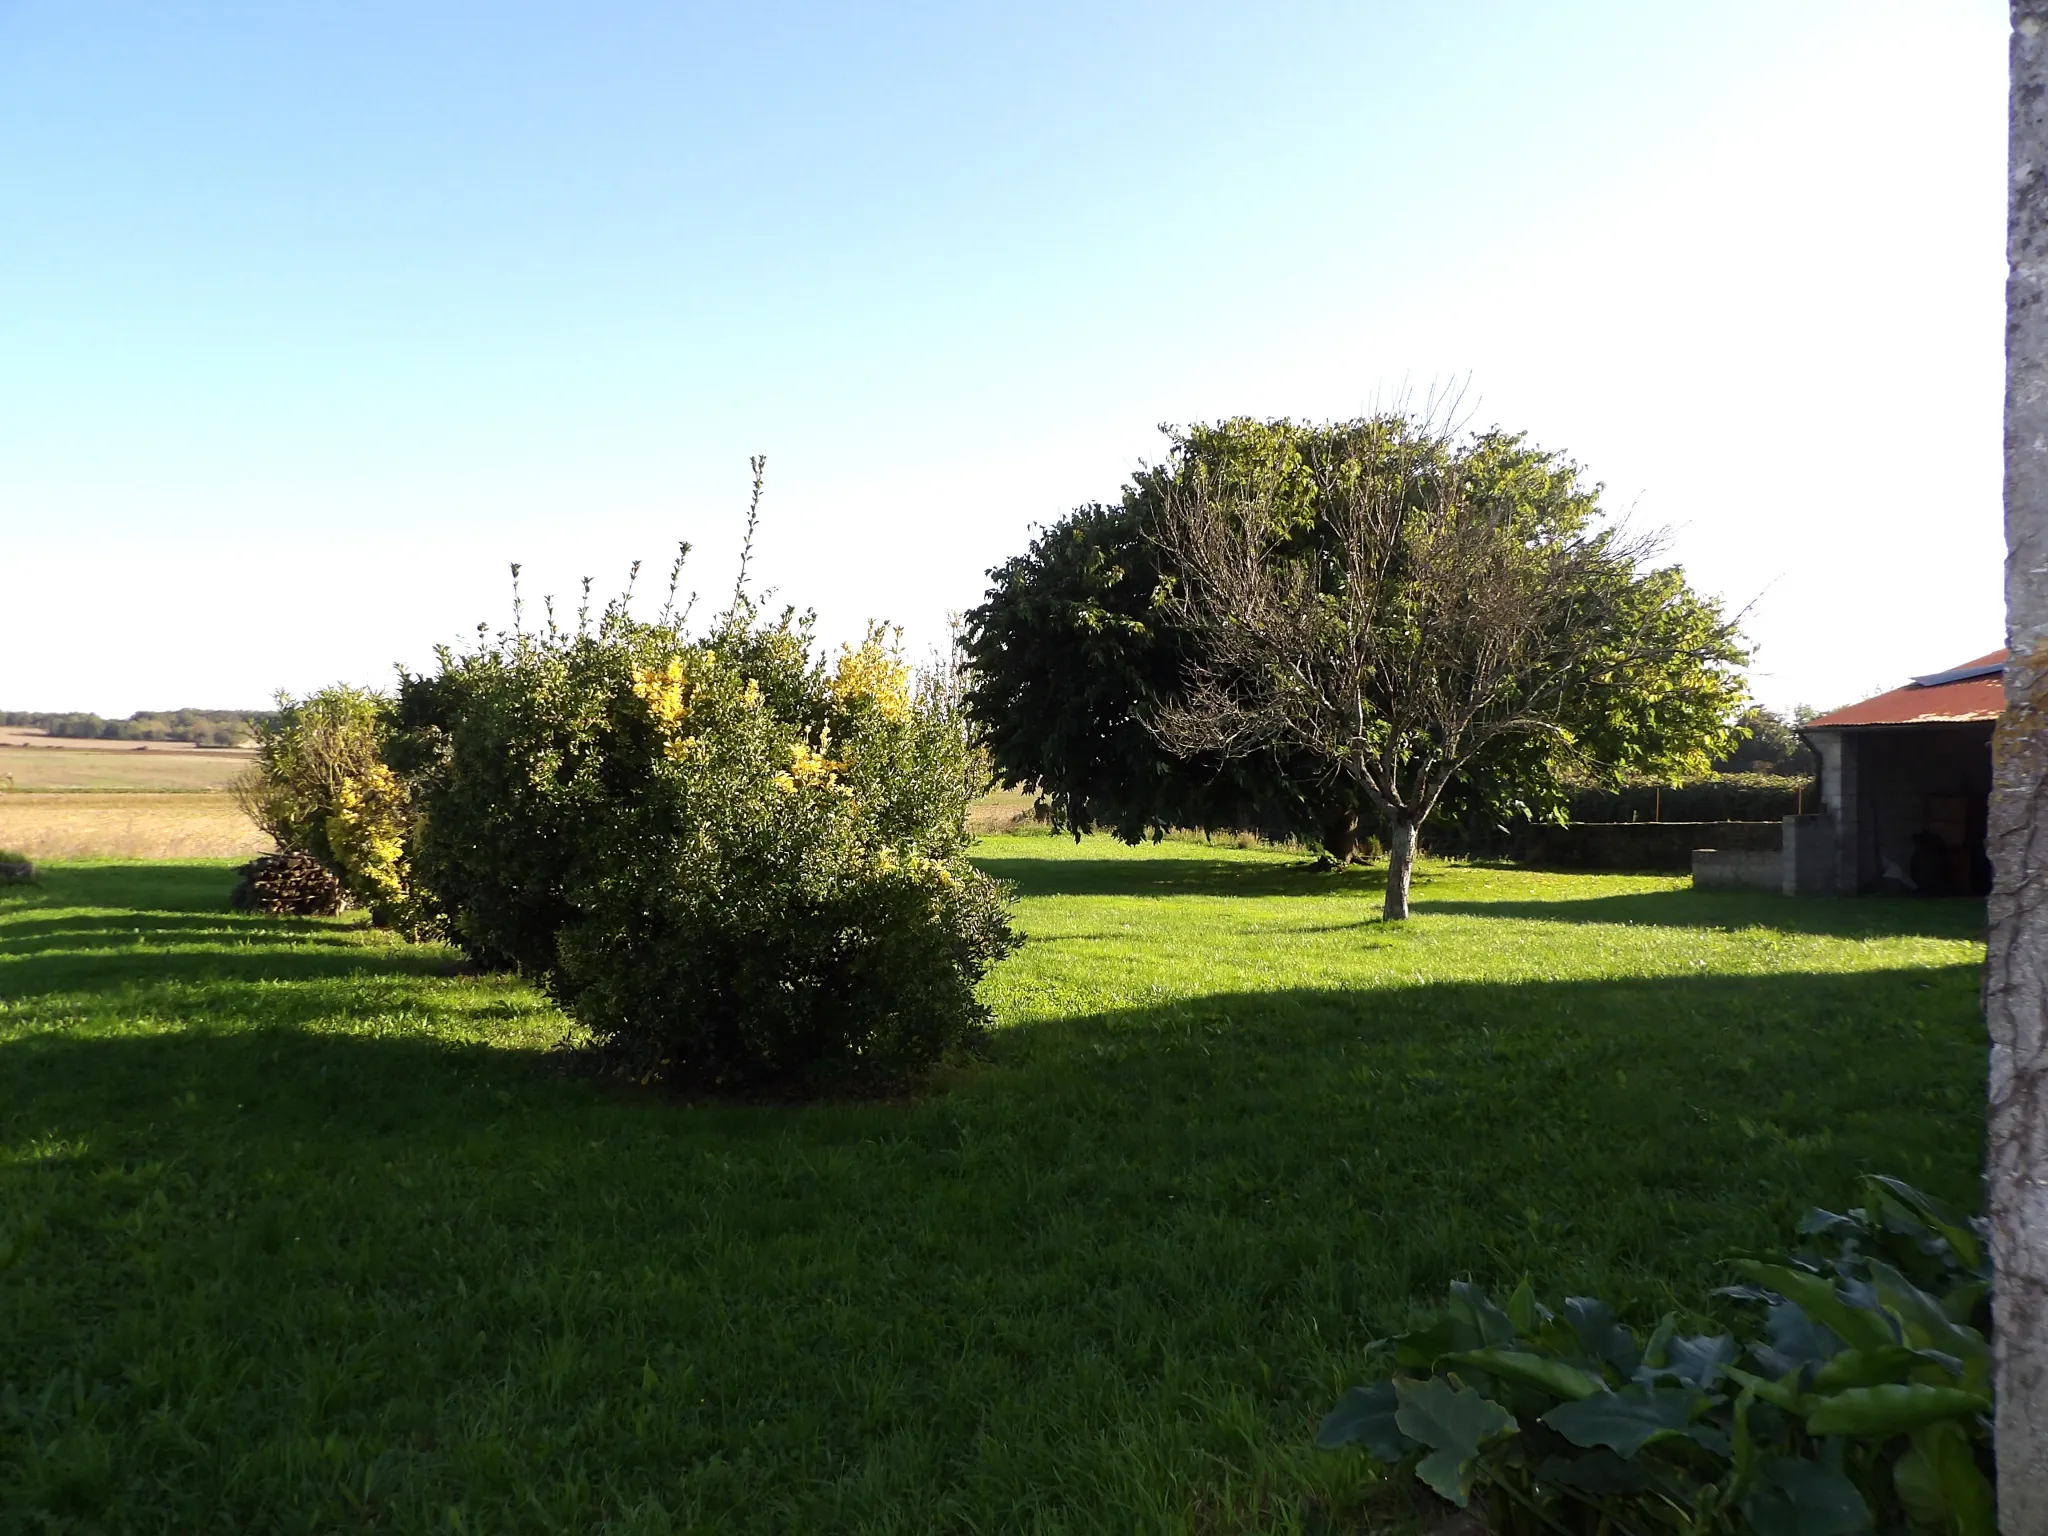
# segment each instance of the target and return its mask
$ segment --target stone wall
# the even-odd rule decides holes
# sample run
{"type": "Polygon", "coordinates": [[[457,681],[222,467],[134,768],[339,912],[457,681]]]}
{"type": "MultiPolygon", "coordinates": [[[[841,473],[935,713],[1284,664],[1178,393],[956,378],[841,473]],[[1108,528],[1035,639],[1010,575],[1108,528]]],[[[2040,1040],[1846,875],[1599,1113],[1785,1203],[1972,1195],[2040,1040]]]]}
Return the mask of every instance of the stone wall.
{"type": "Polygon", "coordinates": [[[1692,853],[1692,871],[1694,887],[1700,889],[1737,889],[1781,892],[1784,883],[1783,856],[1779,851],[1698,849],[1692,853]]]}

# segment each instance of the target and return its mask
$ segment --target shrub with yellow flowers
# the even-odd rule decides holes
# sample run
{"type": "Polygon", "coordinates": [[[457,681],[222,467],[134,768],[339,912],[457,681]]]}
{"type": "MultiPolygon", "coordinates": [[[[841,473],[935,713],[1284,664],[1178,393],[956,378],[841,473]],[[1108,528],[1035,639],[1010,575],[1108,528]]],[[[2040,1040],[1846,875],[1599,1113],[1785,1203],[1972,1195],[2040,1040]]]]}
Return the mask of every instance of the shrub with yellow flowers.
{"type": "Polygon", "coordinates": [[[742,595],[706,634],[692,636],[669,609],[655,623],[632,618],[623,599],[577,629],[485,635],[469,654],[441,653],[438,671],[401,681],[395,754],[421,811],[410,854],[415,877],[457,941],[482,963],[514,966],[547,988],[616,1064],[637,1074],[713,1086],[865,1076],[895,1079],[928,1067],[986,1025],[975,989],[986,969],[1014,944],[1003,889],[967,862],[966,806],[982,785],[958,712],[936,690],[919,691],[891,633],[877,628],[827,664],[803,615],[764,616],[742,595]]]}
{"type": "Polygon", "coordinates": [[[258,726],[258,759],[234,787],[241,806],[283,851],[304,853],[318,861],[377,923],[415,929],[421,917],[410,891],[406,841],[412,814],[406,788],[382,757],[389,724],[390,701],[373,691],[335,684],[300,701],[280,694],[275,718],[258,726]]]}

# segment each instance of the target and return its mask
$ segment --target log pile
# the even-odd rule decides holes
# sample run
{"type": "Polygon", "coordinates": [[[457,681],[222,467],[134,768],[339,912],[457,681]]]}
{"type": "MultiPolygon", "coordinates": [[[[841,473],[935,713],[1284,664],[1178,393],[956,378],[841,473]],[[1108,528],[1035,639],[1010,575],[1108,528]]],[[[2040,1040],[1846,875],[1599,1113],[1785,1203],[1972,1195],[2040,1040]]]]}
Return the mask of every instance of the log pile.
{"type": "Polygon", "coordinates": [[[238,869],[241,879],[231,899],[237,910],[299,916],[334,915],[349,905],[348,893],[339,880],[310,855],[298,851],[263,855],[238,869]]]}

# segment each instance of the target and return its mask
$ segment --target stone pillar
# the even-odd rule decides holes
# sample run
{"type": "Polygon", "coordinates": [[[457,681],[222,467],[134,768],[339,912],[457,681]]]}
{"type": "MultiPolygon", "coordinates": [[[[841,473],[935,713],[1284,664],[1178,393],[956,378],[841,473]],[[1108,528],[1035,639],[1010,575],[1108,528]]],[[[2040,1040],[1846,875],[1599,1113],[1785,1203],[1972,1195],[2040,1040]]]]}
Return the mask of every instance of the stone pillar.
{"type": "Polygon", "coordinates": [[[1835,835],[1833,865],[1835,895],[1854,896],[1863,889],[1866,877],[1865,861],[1867,808],[1862,769],[1862,742],[1852,730],[1833,734],[1835,770],[1833,790],[1826,799],[1835,835]]]}
{"type": "Polygon", "coordinates": [[[2004,478],[2007,633],[2013,656],[2005,677],[2005,711],[1994,738],[1988,841],[1996,878],[1990,904],[1985,1003],[1990,1040],[1987,1186],[1996,1274],[1994,1346],[2000,1529],[2011,1536],[2048,1531],[2048,301],[2048,0],[2013,0],[2010,50],[2008,255],[2004,478]]]}
{"type": "Polygon", "coordinates": [[[1782,893],[1789,896],[1834,895],[1837,889],[1835,874],[1836,832],[1833,816],[1828,814],[1808,814],[1783,817],[1781,884],[1782,893]]]}

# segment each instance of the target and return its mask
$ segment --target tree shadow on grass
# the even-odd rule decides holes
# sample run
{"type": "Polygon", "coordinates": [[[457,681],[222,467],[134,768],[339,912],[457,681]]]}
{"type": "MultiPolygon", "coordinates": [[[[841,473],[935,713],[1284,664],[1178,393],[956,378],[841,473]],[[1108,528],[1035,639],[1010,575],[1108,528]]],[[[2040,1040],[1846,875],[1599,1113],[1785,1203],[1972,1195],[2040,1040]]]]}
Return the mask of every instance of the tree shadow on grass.
{"type": "MultiPolygon", "coordinates": [[[[1780,1246],[1805,1203],[1846,1200],[1861,1170],[1894,1171],[1964,1204],[1974,1197],[1984,1083],[1973,968],[1229,992],[1000,1030],[987,1059],[897,1103],[691,1104],[564,1075],[530,1044],[448,1038],[436,1026],[517,1012],[501,979],[424,982],[408,950],[376,944],[359,952],[125,953],[118,968],[64,951],[10,961],[13,1008],[104,991],[106,1029],[32,1029],[0,1044],[0,1202],[10,1301],[0,1372],[27,1406],[13,1446],[106,1445],[102,1525],[269,1524],[287,1507],[314,1524],[360,1523],[373,1484],[386,1528],[425,1528],[450,1501],[499,1526],[527,1518],[526,1490],[597,1485],[622,1508],[659,1492],[721,1529],[995,1526],[1051,1489],[1128,1489],[1130,1504],[1070,1509],[1072,1528],[1124,1528],[1142,1496],[1167,1509],[1254,1469],[1276,1483],[1339,1388],[1368,1368],[1363,1349],[1461,1276],[1611,1296],[1638,1315],[1706,1301],[1728,1255],[1780,1246]],[[136,988],[163,999],[149,1034],[116,1027],[136,988]],[[988,1455],[990,1413],[1000,1413],[1004,1456],[988,1455]]],[[[610,1504],[561,1523],[601,1524],[610,1504]]]]}
{"type": "Polygon", "coordinates": [[[181,912],[226,912],[237,877],[232,866],[203,861],[135,862],[98,864],[38,864],[36,878],[28,884],[0,887],[0,914],[41,907],[107,907],[126,911],[181,912]]]}
{"type": "MultiPolygon", "coordinates": [[[[990,1060],[909,1101],[760,1104],[611,1090],[552,1068],[537,1047],[441,1037],[430,1027],[435,1001],[414,991],[363,991],[284,966],[259,988],[224,977],[190,1028],[129,1035],[37,1030],[0,1046],[9,1142],[28,1134],[134,1156],[233,1163],[238,1185],[399,1159],[461,1164],[460,1195],[542,1231],[578,1228],[591,1219],[581,1200],[609,1190],[649,1213],[702,1204],[701,1156],[720,1160],[713,1222],[784,1239],[808,1222],[854,1234],[901,1227],[890,1201],[966,1220],[971,1196],[975,1242],[1035,1242],[1044,1223],[1104,1256],[1145,1231],[1201,1269],[1201,1244],[1269,1237],[1316,1267],[1338,1252],[1417,1300],[1463,1272],[1509,1281],[1524,1268],[1555,1283],[1704,1281],[1708,1266],[1811,1201],[1843,1197],[1861,1170],[1895,1171],[1971,1204],[1981,1136],[1982,1054],[1976,1041],[1974,969],[1224,993],[1025,1026],[1000,1034],[990,1060]],[[409,1030],[377,1027],[394,1002],[412,1011],[409,1030]],[[222,1122],[166,1119],[166,1103],[222,1122]]],[[[372,1203],[405,1227],[415,1196],[381,1178],[372,1203]]],[[[648,1231],[656,1250],[683,1239],[648,1231]]]]}
{"type": "Polygon", "coordinates": [[[103,949],[147,940],[175,944],[276,945],[361,948],[367,937],[361,924],[316,919],[223,913],[216,915],[186,915],[151,912],[99,913],[66,912],[49,918],[21,919],[0,923],[0,954],[46,954],[62,950],[103,949]]]}
{"type": "Polygon", "coordinates": [[[232,912],[227,903],[234,873],[209,864],[56,865],[34,886],[8,892],[0,902],[0,998],[31,1000],[43,995],[208,987],[220,992],[238,985],[288,981],[300,983],[452,974],[460,965],[456,953],[442,946],[405,944],[365,928],[358,918],[326,919],[232,912]],[[20,916],[44,909],[50,916],[20,916]]]}
{"type": "MultiPolygon", "coordinates": [[[[1055,1192],[1053,1208],[1151,1222],[1163,1188],[1197,1209],[1262,1223],[1260,1203],[1324,1203],[1343,1220],[1372,1216],[1460,1234],[1429,1266],[1431,1283],[1506,1251],[1524,1265],[1553,1266],[1525,1216],[1533,1207],[1584,1240],[1581,1264],[1661,1266],[1657,1243],[1691,1241],[1685,1227],[1620,1239],[1612,1211],[1684,1206],[1814,1198],[1866,1167],[1892,1167],[1950,1192],[1975,1169],[1982,1081],[1973,967],[1224,992],[999,1029],[986,1059],[905,1102],[728,1103],[601,1087],[549,1067],[527,1036],[495,1044],[443,1037],[436,1026],[456,1019],[474,1030],[532,1015],[504,978],[448,980],[442,952],[382,946],[354,952],[50,954],[7,966],[5,992],[20,1019],[45,997],[72,1013],[96,989],[116,1012],[154,994],[150,1033],[33,1030],[0,1045],[15,1134],[28,1118],[56,1137],[152,1140],[167,1091],[236,1102],[235,1157],[318,1166],[368,1128],[415,1155],[454,1155],[515,1130],[568,1155],[617,1116],[655,1143],[631,1155],[666,1167],[660,1147],[717,1146],[723,1155],[781,1157],[804,1145],[881,1149],[877,1170],[907,1147],[929,1176],[971,1175],[1055,1192]],[[974,1141],[1002,1156],[968,1169],[955,1154],[974,1141]],[[468,1090],[479,1078],[508,1093],[480,1102],[468,1090]],[[566,1116],[546,1131],[532,1116],[566,1116]]],[[[593,1178],[644,1182],[650,1170],[594,1157],[593,1178]]],[[[509,1178],[527,1155],[499,1147],[509,1178]]]]}
{"type": "MultiPolygon", "coordinates": [[[[973,855],[973,862],[991,876],[1012,883],[1023,897],[1089,895],[1144,897],[1205,896],[1273,897],[1278,896],[1336,896],[1377,897],[1385,891],[1385,866],[1354,866],[1340,871],[1319,868],[1307,857],[1252,861],[1221,854],[1212,855],[1190,845],[1177,845],[1175,855],[1156,859],[1063,857],[1044,858],[973,855]]],[[[1417,889],[1426,886],[1427,874],[1417,874],[1417,889]]]]}
{"type": "Polygon", "coordinates": [[[1425,891],[1416,896],[1417,913],[1576,924],[1628,924],[1658,927],[1735,930],[1759,927],[1799,933],[1855,938],[1905,935],[1981,940],[1985,929],[1985,903],[1981,900],[1927,900],[1899,897],[1788,897],[1766,892],[1711,891],[1684,888],[1580,898],[1564,895],[1549,901],[1432,899],[1425,891]]]}
{"type": "MultiPolygon", "coordinates": [[[[1981,900],[1922,900],[1902,897],[1790,898],[1770,893],[1709,891],[1681,888],[1580,898],[1561,885],[1557,899],[1481,901],[1433,895],[1448,878],[1425,865],[1415,872],[1412,894],[1414,913],[1544,922],[1732,930],[1762,927],[1788,932],[1855,938],[1905,935],[1965,939],[1982,938],[1985,908],[1981,900]]],[[[1354,898],[1373,905],[1353,923],[1328,924],[1303,932],[1331,932],[1377,926],[1386,877],[1385,864],[1324,871],[1308,861],[1251,861],[1180,844],[1172,856],[1157,858],[1020,857],[976,856],[975,863],[989,874],[1012,883],[1021,897],[1086,896],[1155,897],[1199,896],[1260,898],[1285,896],[1354,898]]],[[[1499,866],[1503,875],[1535,874],[1518,866],[1499,866]]]]}

